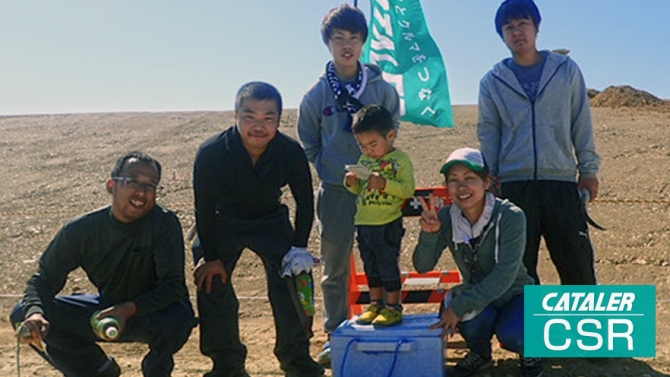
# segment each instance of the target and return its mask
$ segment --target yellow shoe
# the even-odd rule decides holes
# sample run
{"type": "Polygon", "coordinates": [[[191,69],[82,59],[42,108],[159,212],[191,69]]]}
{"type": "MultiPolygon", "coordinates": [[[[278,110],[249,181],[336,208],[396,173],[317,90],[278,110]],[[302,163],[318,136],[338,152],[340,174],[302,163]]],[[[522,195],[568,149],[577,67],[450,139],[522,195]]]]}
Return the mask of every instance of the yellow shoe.
{"type": "Polygon", "coordinates": [[[369,324],[373,322],[378,315],[380,311],[380,307],[376,304],[372,304],[367,307],[367,308],[364,313],[363,313],[357,318],[356,323],[361,324],[369,324]]]}
{"type": "Polygon", "coordinates": [[[402,322],[402,311],[394,308],[384,307],[372,322],[373,325],[386,326],[390,326],[402,322]]]}

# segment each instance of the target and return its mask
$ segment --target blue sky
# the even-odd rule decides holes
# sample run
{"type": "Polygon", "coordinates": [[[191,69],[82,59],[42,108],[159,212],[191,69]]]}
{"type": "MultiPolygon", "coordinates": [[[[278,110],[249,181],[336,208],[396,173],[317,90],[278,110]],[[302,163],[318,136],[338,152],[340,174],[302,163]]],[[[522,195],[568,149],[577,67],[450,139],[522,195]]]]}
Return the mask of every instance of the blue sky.
{"type": "MultiPolygon", "coordinates": [[[[304,91],[316,80],[330,56],[320,37],[320,23],[324,13],[343,2],[327,0],[202,0],[190,1],[127,0],[8,0],[0,2],[0,115],[138,111],[231,110],[238,87],[247,81],[260,80],[272,83],[282,92],[286,108],[296,108],[304,91]]],[[[568,48],[584,73],[588,87],[601,90],[610,85],[629,85],[670,100],[670,0],[536,0],[543,18],[538,39],[539,49],[568,48]]],[[[493,19],[499,0],[423,0],[422,4],[432,36],[440,48],[447,67],[452,101],[456,104],[476,104],[479,79],[493,64],[510,54],[494,30],[493,19]]],[[[369,15],[371,0],[359,0],[359,6],[369,15]]]]}

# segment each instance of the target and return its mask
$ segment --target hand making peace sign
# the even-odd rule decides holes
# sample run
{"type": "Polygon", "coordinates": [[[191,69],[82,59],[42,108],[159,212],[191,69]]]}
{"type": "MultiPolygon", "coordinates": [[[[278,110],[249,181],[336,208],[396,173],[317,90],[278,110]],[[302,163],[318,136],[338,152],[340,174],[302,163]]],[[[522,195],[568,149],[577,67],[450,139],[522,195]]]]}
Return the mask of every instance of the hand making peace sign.
{"type": "Polygon", "coordinates": [[[433,194],[428,194],[428,201],[426,201],[425,197],[419,196],[418,199],[422,206],[423,210],[421,214],[420,224],[422,229],[424,232],[433,233],[440,231],[441,227],[441,223],[437,215],[437,211],[435,198],[433,194]]]}

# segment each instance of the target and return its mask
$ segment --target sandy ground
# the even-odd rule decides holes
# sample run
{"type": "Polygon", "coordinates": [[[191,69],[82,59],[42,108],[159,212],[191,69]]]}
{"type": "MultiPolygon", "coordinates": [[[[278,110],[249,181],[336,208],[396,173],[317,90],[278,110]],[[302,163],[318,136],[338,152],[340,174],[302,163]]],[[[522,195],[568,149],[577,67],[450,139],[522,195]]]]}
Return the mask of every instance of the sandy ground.
{"type": "MultiPolygon", "coordinates": [[[[176,211],[185,230],[193,224],[191,170],[197,146],[208,137],[232,124],[231,114],[223,112],[192,112],[188,113],[137,113],[0,117],[0,155],[3,167],[0,190],[0,376],[15,376],[17,372],[16,342],[6,318],[23,291],[26,280],[36,270],[38,258],[55,233],[69,218],[107,204],[111,201],[103,187],[115,159],[127,151],[138,149],[154,154],[164,165],[164,191],[158,202],[176,211]]],[[[654,284],[657,289],[657,357],[648,359],[613,359],[602,362],[566,359],[547,359],[548,376],[657,376],[670,374],[670,273],[670,223],[669,219],[670,193],[667,168],[670,164],[670,107],[594,108],[597,147],[604,160],[600,200],[591,205],[591,213],[608,231],[591,231],[596,250],[598,275],[601,284],[654,284]]],[[[253,253],[246,251],[232,278],[242,301],[240,313],[243,339],[249,348],[247,367],[252,376],[282,376],[271,350],[275,338],[263,276],[259,277],[260,261],[253,253]]],[[[438,129],[407,124],[403,126],[397,146],[405,150],[414,161],[418,186],[440,185],[439,165],[450,151],[461,146],[477,147],[475,132],[477,110],[475,106],[455,106],[455,129],[438,129]]],[[[194,331],[187,344],[177,355],[174,376],[198,376],[209,370],[211,364],[198,351],[198,330],[194,331]]],[[[105,348],[121,365],[125,376],[141,376],[139,365],[147,347],[137,344],[105,344],[105,348]]],[[[21,347],[20,364],[22,376],[56,376],[60,375],[25,347],[21,347]]],[[[517,373],[515,355],[496,348],[495,357],[498,368],[482,375],[513,376],[517,373]]],[[[402,259],[403,270],[411,270],[410,258],[419,230],[416,219],[407,219],[402,259]]],[[[68,280],[64,293],[89,291],[91,287],[81,271],[75,271],[68,280]]],[[[541,254],[540,273],[544,283],[558,283],[553,267],[544,249],[541,254]]],[[[448,346],[447,359],[450,366],[466,354],[461,340],[454,337],[448,346]]],[[[319,314],[316,321],[311,353],[316,356],[326,339],[319,314]]],[[[296,111],[290,110],[283,115],[282,131],[295,136],[296,111]]],[[[436,305],[407,305],[407,312],[437,311],[436,305]]],[[[454,268],[446,252],[438,266],[443,269],[454,268]]],[[[186,270],[190,290],[194,293],[191,276],[192,263],[189,255],[186,270]]],[[[313,230],[309,248],[318,250],[319,242],[313,230]]],[[[317,308],[321,310],[320,291],[317,286],[317,308]]]]}

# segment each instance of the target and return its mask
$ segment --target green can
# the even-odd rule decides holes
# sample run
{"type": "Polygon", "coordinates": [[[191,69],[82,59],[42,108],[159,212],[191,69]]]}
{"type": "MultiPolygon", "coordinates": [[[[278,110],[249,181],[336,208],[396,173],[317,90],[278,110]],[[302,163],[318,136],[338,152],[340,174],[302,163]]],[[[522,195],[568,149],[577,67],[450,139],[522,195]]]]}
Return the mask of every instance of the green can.
{"type": "Polygon", "coordinates": [[[294,281],[295,281],[298,296],[302,305],[304,312],[307,317],[312,317],[315,313],[314,294],[314,290],[313,279],[311,273],[304,273],[295,277],[294,281]]]}
{"type": "Polygon", "coordinates": [[[96,318],[100,311],[96,311],[91,317],[90,323],[95,334],[101,339],[108,341],[113,341],[117,339],[120,335],[120,322],[115,318],[110,316],[97,319],[96,318]]]}

